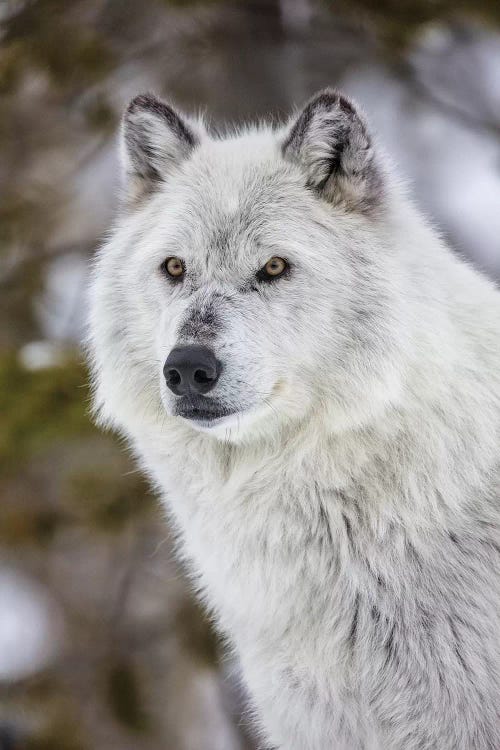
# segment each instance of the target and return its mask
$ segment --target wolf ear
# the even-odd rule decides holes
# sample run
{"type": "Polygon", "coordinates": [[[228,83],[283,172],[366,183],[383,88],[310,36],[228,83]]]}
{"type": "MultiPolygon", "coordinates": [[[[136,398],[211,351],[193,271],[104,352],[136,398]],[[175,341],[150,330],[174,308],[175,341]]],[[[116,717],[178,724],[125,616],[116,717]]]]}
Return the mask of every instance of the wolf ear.
{"type": "Polygon", "coordinates": [[[196,124],[189,122],[166,103],[151,94],[143,94],[134,98],[130,103],[123,117],[122,132],[122,161],[125,173],[126,197],[129,202],[135,202],[145,195],[154,191],[182,161],[188,158],[191,153],[199,143],[201,128],[196,124]]]}
{"type": "Polygon", "coordinates": [[[364,120],[350,100],[335,90],[327,89],[315,95],[306,105],[300,114],[289,124],[282,145],[283,156],[301,166],[305,173],[308,185],[316,189],[321,196],[332,203],[365,213],[372,212],[381,202],[383,190],[383,177],[379,169],[371,138],[364,120]]]}

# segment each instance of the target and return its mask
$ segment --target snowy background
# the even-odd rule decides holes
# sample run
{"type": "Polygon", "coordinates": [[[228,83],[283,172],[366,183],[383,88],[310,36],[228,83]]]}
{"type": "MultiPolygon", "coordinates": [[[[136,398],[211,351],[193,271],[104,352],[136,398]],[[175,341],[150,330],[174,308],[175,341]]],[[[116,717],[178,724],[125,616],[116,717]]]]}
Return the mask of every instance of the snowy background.
{"type": "Polygon", "coordinates": [[[362,104],[381,142],[399,164],[422,208],[455,249],[497,280],[500,276],[500,3],[483,0],[239,0],[70,0],[0,0],[0,651],[0,750],[240,750],[254,748],[234,670],[191,595],[182,571],[173,559],[170,533],[147,486],[112,437],[99,434],[89,422],[87,381],[79,346],[85,318],[85,289],[89,258],[112,219],[119,176],[115,132],[123,107],[134,94],[148,89],[172,98],[186,110],[204,109],[213,123],[284,116],[324,85],[339,86],[362,104]]]}

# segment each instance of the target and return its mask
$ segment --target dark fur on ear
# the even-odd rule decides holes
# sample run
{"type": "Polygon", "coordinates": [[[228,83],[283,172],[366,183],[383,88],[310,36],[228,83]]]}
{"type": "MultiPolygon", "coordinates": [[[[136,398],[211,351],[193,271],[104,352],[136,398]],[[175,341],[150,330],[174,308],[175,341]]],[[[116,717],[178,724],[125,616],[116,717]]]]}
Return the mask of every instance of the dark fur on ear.
{"type": "Polygon", "coordinates": [[[383,192],[383,178],[376,161],[372,140],[364,120],[352,102],[338,91],[326,89],[313,97],[289,127],[282,145],[283,156],[301,166],[305,172],[308,185],[316,189],[321,196],[334,204],[343,205],[348,209],[369,213],[380,205],[383,192]]]}
{"type": "Polygon", "coordinates": [[[190,155],[199,142],[200,136],[199,127],[179,114],[170,106],[150,93],[146,93],[135,97],[130,103],[124,115],[122,133],[122,153],[126,176],[126,191],[129,201],[135,201],[144,195],[153,191],[158,184],[165,180],[171,171],[190,155]]]}

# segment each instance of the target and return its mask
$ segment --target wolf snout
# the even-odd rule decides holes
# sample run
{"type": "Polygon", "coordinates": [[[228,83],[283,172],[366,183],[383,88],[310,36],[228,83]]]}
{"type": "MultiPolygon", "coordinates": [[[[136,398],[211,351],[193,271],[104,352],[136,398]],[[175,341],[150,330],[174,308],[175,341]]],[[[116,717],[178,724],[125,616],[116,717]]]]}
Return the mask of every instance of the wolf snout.
{"type": "Polygon", "coordinates": [[[214,388],[220,375],[221,365],[210,348],[198,345],[188,345],[174,348],[167,357],[163,370],[167,386],[175,395],[180,396],[193,394],[205,394],[214,388]]]}

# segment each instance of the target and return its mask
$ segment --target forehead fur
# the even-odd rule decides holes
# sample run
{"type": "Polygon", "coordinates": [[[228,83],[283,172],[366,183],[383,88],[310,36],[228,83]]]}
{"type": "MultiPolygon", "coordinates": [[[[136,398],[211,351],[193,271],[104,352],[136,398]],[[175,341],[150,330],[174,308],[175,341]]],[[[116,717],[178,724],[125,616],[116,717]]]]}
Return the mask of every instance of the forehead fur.
{"type": "Polygon", "coordinates": [[[259,129],[217,140],[207,139],[182,166],[174,180],[165,186],[165,191],[169,196],[173,193],[187,204],[187,209],[211,216],[217,213],[227,216],[243,215],[248,218],[252,212],[272,215],[288,201],[298,200],[302,197],[305,181],[302,174],[292,165],[283,159],[276,132],[270,129],[259,129]]]}
{"type": "Polygon", "coordinates": [[[268,252],[275,243],[278,252],[281,236],[290,224],[295,225],[298,217],[304,217],[313,207],[315,201],[307,187],[302,173],[294,165],[287,162],[282,156],[276,131],[261,128],[247,131],[219,140],[206,139],[161,188],[151,200],[150,214],[160,238],[169,243],[173,253],[197,254],[201,251],[210,258],[211,265],[226,262],[237,254],[244,255],[250,244],[254,251],[262,243],[268,252]]]}

